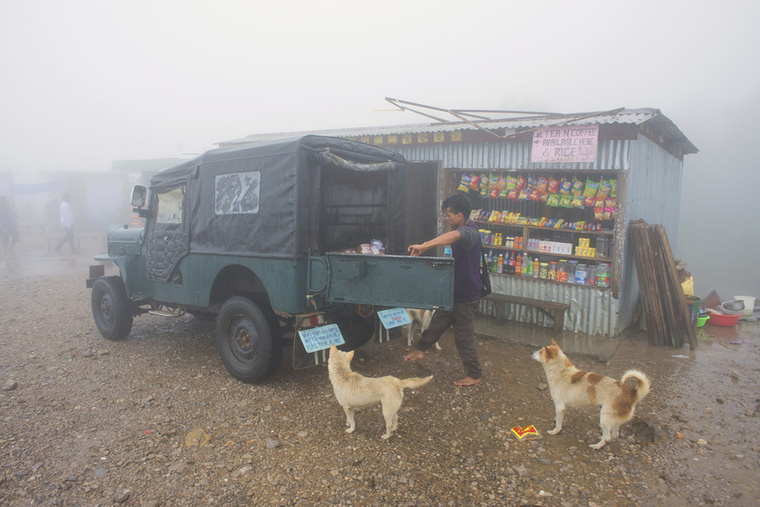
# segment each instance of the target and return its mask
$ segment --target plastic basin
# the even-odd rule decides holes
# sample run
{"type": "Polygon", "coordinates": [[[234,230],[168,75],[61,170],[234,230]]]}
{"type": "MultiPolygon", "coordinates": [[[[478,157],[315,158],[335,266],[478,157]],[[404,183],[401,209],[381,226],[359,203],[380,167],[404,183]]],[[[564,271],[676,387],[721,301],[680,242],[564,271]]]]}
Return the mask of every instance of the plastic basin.
{"type": "Polygon", "coordinates": [[[710,313],[708,323],[712,325],[721,326],[732,326],[736,325],[738,321],[742,314],[730,315],[725,315],[717,313],[710,313]]]}
{"type": "Polygon", "coordinates": [[[745,316],[752,316],[756,299],[755,297],[747,296],[735,296],[735,300],[739,301],[743,301],[744,305],[743,314],[745,316]]]}

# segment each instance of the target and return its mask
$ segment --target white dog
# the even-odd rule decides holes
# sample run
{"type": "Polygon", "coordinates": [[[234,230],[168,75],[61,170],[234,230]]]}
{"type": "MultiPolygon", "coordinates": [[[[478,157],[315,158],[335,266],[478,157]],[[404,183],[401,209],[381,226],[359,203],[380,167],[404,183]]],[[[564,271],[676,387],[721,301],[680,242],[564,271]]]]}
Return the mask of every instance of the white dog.
{"type": "Polygon", "coordinates": [[[552,344],[532,353],[532,358],[540,362],[544,368],[551,395],[555,408],[555,428],[547,432],[553,436],[562,430],[565,408],[575,406],[601,405],[600,422],[603,434],[599,442],[589,446],[595,449],[599,449],[612,439],[619,437],[619,426],[633,418],[636,403],[648,394],[650,387],[650,380],[645,374],[637,370],[630,370],[625,373],[620,381],[599,374],[578,370],[568,359],[556,342],[552,338],[552,344]],[[634,388],[625,382],[632,377],[638,381],[638,388],[634,388]]]}
{"type": "Polygon", "coordinates": [[[347,417],[347,433],[352,433],[355,429],[355,410],[364,407],[381,403],[386,429],[386,433],[381,437],[386,440],[397,429],[398,411],[402,405],[404,388],[413,389],[427,384],[434,377],[398,379],[392,376],[388,376],[377,378],[369,378],[352,371],[350,365],[354,352],[341,352],[333,345],[330,350],[328,365],[329,376],[337,400],[342,407],[347,417]]]}
{"type": "MultiPolygon", "coordinates": [[[[415,324],[419,324],[420,334],[426,330],[430,323],[435,310],[413,309],[407,309],[407,312],[411,320],[411,324],[408,325],[408,330],[407,343],[410,348],[412,345],[415,324]]],[[[435,345],[437,350],[442,350],[437,341],[435,345]]]]}

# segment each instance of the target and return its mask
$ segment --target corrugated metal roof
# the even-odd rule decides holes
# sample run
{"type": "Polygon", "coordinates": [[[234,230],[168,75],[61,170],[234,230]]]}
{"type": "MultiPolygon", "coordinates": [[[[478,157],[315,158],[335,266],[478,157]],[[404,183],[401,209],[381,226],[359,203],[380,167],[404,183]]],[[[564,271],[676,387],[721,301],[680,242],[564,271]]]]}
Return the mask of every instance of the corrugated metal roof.
{"type": "Polygon", "coordinates": [[[395,135],[444,132],[486,130],[503,132],[508,135],[527,130],[562,125],[613,124],[630,124],[639,125],[651,121],[654,130],[682,147],[684,153],[697,153],[697,149],[675,125],[656,108],[642,108],[640,109],[626,109],[611,111],[548,115],[468,122],[440,122],[372,127],[360,127],[311,131],[255,134],[240,138],[216,143],[222,146],[264,142],[283,138],[310,134],[354,138],[366,136],[395,135]]]}

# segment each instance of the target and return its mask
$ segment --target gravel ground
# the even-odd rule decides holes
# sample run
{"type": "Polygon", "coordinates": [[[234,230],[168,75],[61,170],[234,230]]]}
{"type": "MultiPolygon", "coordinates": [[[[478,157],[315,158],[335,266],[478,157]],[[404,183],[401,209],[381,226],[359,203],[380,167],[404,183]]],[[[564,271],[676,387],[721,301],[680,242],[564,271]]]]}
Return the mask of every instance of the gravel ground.
{"type": "Polygon", "coordinates": [[[701,345],[695,353],[649,347],[643,334],[623,337],[619,350],[608,364],[571,356],[578,367],[618,378],[632,366],[648,373],[653,379],[652,392],[638,405],[636,417],[621,428],[621,438],[598,451],[587,448],[599,439],[598,410],[569,410],[561,435],[545,434],[553,425],[553,408],[541,369],[526,347],[489,340],[479,342],[485,382],[474,388],[457,388],[450,383],[463,373],[450,335],[442,339],[442,352],[430,352],[422,364],[402,363],[406,340],[367,345],[357,352],[353,368],[366,375],[421,376],[432,372],[435,381],[413,392],[407,391],[396,434],[384,441],[382,415],[376,407],[358,412],[356,433],[346,434],[344,414],[333,396],[325,366],[295,371],[286,359],[273,378],[260,385],[241,384],[228,374],[216,353],[212,325],[191,318],[137,317],[131,335],[123,342],[106,342],[94,328],[82,262],[69,264],[74,270],[50,276],[0,276],[0,499],[2,505],[524,505],[566,506],[713,505],[757,505],[760,500],[759,467],[760,324],[742,322],[735,328],[706,327],[700,330],[701,345]],[[511,437],[509,427],[534,423],[544,438],[522,443],[511,437]]]}

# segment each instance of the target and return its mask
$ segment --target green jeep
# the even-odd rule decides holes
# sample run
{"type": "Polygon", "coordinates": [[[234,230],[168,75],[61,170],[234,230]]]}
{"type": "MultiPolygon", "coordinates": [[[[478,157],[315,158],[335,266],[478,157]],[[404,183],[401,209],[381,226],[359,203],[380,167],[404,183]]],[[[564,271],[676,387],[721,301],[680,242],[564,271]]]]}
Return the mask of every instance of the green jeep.
{"type": "Polygon", "coordinates": [[[453,259],[407,256],[405,243],[405,160],[400,155],[376,146],[332,137],[305,136],[269,142],[213,150],[154,175],[149,189],[136,185],[132,194],[133,210],[145,219],[145,228],[119,228],[108,233],[108,252],[94,258],[102,263],[91,267],[87,286],[92,288],[91,303],[96,327],[107,340],[121,340],[131,332],[134,316],[145,313],[174,316],[190,313],[199,319],[216,319],[216,345],[224,364],[233,376],[245,382],[258,382],[277,370],[285,346],[292,346],[294,368],[326,362],[329,343],[343,342],[343,350],[356,349],[381,331],[376,311],[398,307],[451,309],[453,302],[453,259]],[[104,261],[111,261],[119,268],[120,276],[104,276],[104,261]]]}

